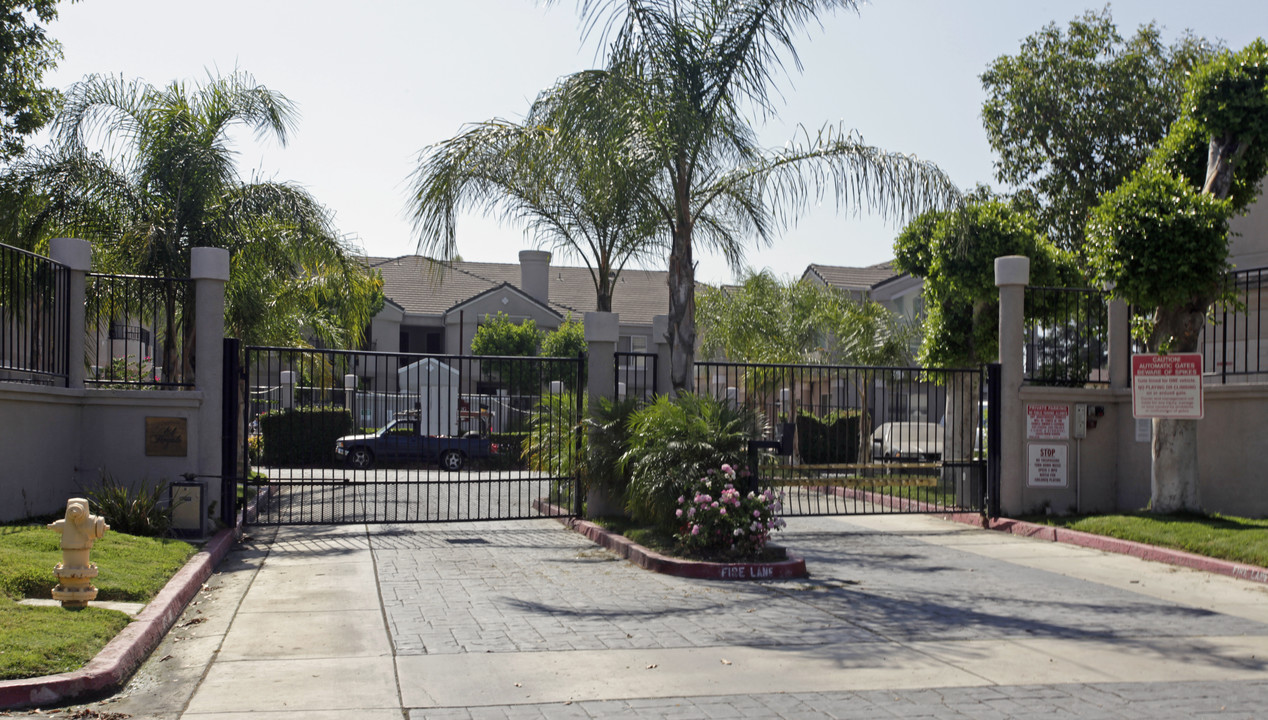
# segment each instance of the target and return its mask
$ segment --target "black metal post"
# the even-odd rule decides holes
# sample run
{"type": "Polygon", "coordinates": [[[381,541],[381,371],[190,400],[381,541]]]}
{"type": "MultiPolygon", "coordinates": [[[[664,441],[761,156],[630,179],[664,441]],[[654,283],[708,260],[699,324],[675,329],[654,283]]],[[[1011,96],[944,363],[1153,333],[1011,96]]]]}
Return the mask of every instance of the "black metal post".
{"type": "Polygon", "coordinates": [[[988,517],[994,519],[1000,517],[1001,467],[1002,445],[1002,366],[998,363],[987,364],[987,494],[985,501],[988,517]]]}
{"type": "Polygon", "coordinates": [[[222,381],[222,425],[221,498],[220,502],[221,520],[231,528],[236,524],[238,488],[240,476],[238,458],[238,411],[241,368],[240,359],[240,341],[235,338],[223,338],[224,357],[222,381]]]}

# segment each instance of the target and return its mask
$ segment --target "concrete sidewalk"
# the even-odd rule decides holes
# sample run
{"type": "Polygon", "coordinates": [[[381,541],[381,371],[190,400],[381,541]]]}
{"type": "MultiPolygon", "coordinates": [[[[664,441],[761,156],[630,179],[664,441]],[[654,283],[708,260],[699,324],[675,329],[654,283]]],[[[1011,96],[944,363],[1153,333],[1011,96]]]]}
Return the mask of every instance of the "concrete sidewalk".
{"type": "Polygon", "coordinates": [[[1268,699],[1268,587],[1084,548],[989,532],[922,516],[793,519],[780,541],[808,561],[810,579],[757,582],[690,581],[639,570],[552,521],[406,526],[262,528],[234,550],[126,690],[93,708],[157,719],[275,718],[694,717],[1099,717],[1258,717],[1268,699]]]}

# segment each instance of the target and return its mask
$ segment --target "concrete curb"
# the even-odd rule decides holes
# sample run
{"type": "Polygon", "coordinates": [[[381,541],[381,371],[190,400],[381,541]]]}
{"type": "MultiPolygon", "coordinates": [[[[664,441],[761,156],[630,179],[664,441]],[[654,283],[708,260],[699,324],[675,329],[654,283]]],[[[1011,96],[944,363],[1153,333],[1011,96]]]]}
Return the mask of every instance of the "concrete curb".
{"type": "Polygon", "coordinates": [[[608,531],[592,522],[570,517],[555,518],[567,527],[644,569],[668,575],[693,579],[722,580],[762,580],[803,578],[808,576],[804,559],[792,557],[782,561],[742,563],[725,563],[697,561],[666,556],[639,545],[621,535],[608,531]]]}
{"type": "Polygon", "coordinates": [[[96,657],[79,670],[43,677],[0,681],[0,709],[11,709],[58,704],[115,689],[127,681],[181,615],[184,609],[235,542],[234,529],[224,529],[219,532],[176,573],[141,613],[101,650],[96,657]]]}
{"type": "Polygon", "coordinates": [[[955,521],[1016,535],[1035,538],[1137,557],[1146,560],[1164,563],[1268,585],[1268,569],[1255,566],[1202,556],[1187,552],[1073,530],[1003,518],[996,519],[984,524],[980,516],[962,514],[943,516],[955,521]]]}

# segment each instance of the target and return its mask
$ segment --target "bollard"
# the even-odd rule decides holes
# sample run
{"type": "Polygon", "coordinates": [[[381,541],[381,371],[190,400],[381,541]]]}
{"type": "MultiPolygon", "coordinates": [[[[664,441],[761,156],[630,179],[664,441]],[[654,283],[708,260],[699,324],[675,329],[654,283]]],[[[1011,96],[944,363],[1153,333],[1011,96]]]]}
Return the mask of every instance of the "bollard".
{"type": "Polygon", "coordinates": [[[90,515],[88,501],[83,498],[70,498],[67,503],[65,518],[49,524],[48,528],[61,534],[61,545],[63,560],[52,570],[60,582],[52,591],[52,599],[59,600],[64,608],[77,609],[86,607],[88,602],[96,598],[98,591],[92,584],[92,579],[98,575],[98,567],[89,561],[89,554],[95,540],[102,538],[109,527],[101,516],[90,515]]]}

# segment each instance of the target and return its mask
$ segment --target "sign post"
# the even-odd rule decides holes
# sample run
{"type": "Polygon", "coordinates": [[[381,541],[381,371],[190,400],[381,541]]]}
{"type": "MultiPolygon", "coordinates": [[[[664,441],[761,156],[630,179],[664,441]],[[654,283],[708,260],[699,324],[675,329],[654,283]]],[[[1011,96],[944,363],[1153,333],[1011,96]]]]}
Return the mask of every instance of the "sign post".
{"type": "Polygon", "coordinates": [[[1131,357],[1133,418],[1148,418],[1201,419],[1204,413],[1202,382],[1202,356],[1198,353],[1179,353],[1166,355],[1148,354],[1136,354],[1131,357]]]}

